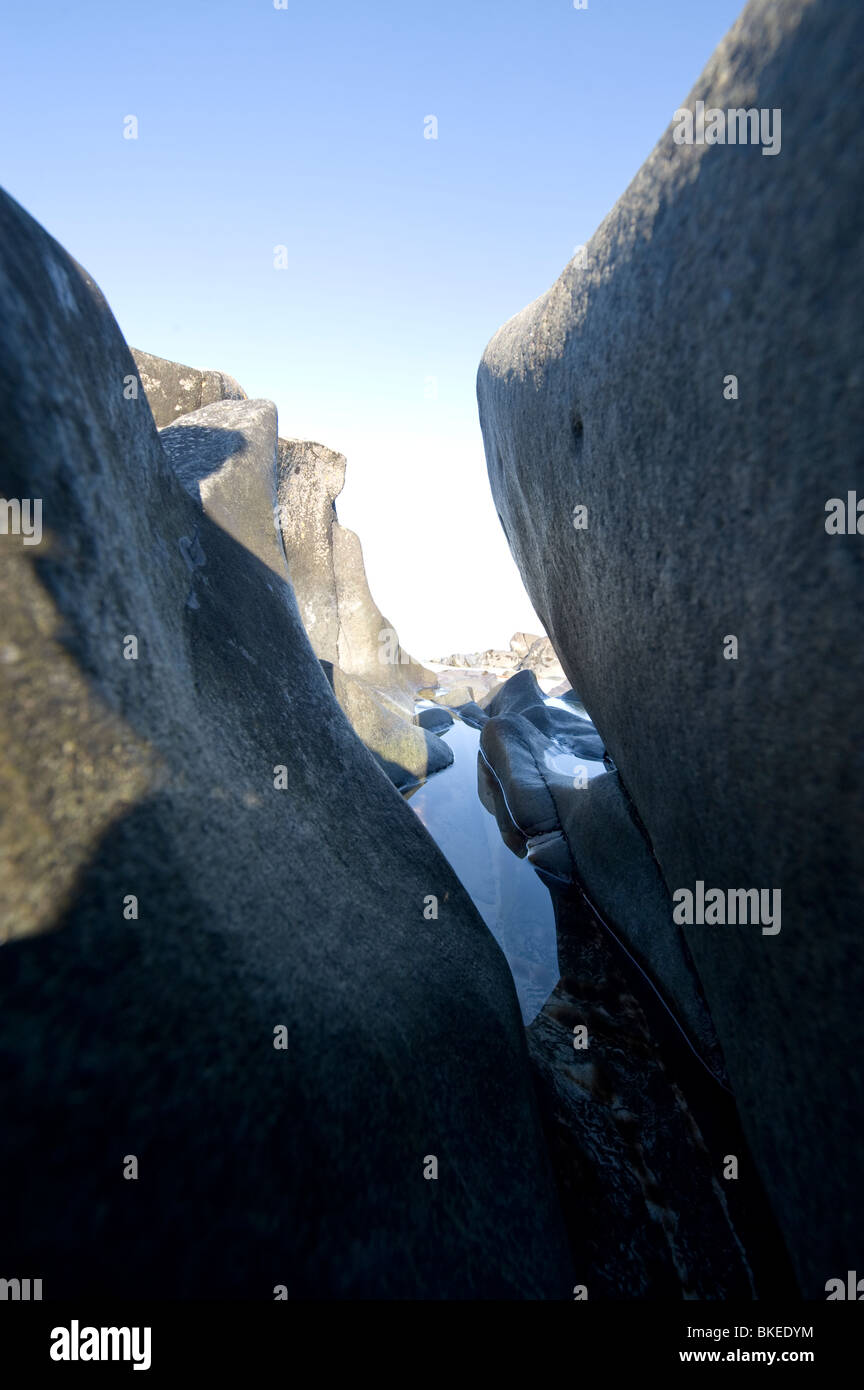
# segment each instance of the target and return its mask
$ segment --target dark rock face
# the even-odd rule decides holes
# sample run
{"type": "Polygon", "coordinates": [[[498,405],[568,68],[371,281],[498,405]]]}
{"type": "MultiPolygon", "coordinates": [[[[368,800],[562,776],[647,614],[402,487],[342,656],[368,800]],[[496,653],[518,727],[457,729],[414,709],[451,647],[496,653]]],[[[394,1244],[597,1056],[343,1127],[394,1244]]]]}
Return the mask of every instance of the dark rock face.
{"type": "Polygon", "coordinates": [[[861,484],[854,470],[863,432],[858,306],[864,298],[856,55],[864,43],[864,10],[841,1],[750,3],[685,104],[782,111],[782,151],[772,158],[755,146],[678,145],[669,131],[587,247],[586,264],[571,262],[550,292],[502,327],[485,352],[477,388],[491,483],[500,517],[531,599],[616,765],[647,832],[667,888],[781,889],[782,931],[768,936],[756,925],[694,925],[683,928],[716,1024],[750,1143],[807,1297],[824,1297],[825,1280],[857,1265],[864,1214],[857,1153],[862,1123],[861,856],[864,822],[854,749],[862,747],[861,536],[826,533],[826,502],[861,484]]]}
{"type": "Polygon", "coordinates": [[[173,424],[179,416],[193,412],[204,406],[223,400],[240,401],[247,399],[244,390],[232,377],[217,371],[202,371],[132,348],[132,354],[156,424],[160,428],[173,424]]]}
{"type": "Polygon", "coordinates": [[[507,814],[526,841],[531,861],[540,872],[562,882],[578,882],[652,983],[664,992],[682,1027],[709,1070],[725,1083],[725,1073],[716,1037],[681,928],[670,929],[672,902],[649,846],[632,813],[616,772],[575,777],[561,769],[559,751],[563,747],[584,773],[589,762],[597,772],[597,738],[592,726],[574,715],[569,717],[590,734],[545,737],[530,716],[540,712],[531,708],[523,714],[502,714],[485,722],[481,736],[481,751],[504,796],[507,814]]]}
{"type": "MultiPolygon", "coordinates": [[[[0,948],[0,1244],[4,1271],[38,1272],[47,1297],[270,1298],[279,1284],[293,1297],[566,1297],[573,1279],[531,1089],[516,994],[502,955],[435,845],[349,728],[310,646],[287,583],[190,495],[190,478],[213,479],[218,507],[229,506],[232,463],[247,448],[252,471],[270,429],[256,402],[229,418],[216,413],[169,432],[173,466],[145,400],[123,397],[134,362],[96,285],[11,199],[0,193],[0,481],[6,498],[43,499],[45,536],[38,547],[0,536],[2,808],[3,922],[16,939],[0,948]],[[438,1180],[423,1180],[428,1155],[438,1157],[438,1180]],[[438,918],[423,916],[429,894],[437,898],[438,918]]],[[[243,507],[237,524],[264,535],[243,507]]]]}
{"type": "Polygon", "coordinates": [[[454,721],[453,716],[448,709],[438,707],[430,708],[420,709],[418,716],[418,724],[423,728],[437,734],[443,733],[453,725],[454,721]]]}

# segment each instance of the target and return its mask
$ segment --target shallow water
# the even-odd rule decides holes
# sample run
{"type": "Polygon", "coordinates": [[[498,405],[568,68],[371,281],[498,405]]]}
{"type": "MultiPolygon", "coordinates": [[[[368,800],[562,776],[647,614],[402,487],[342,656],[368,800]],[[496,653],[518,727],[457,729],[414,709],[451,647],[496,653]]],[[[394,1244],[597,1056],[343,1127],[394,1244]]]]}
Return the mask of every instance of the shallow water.
{"type": "Polygon", "coordinates": [[[506,847],[495,820],[479,799],[477,787],[477,766],[480,732],[457,720],[443,736],[454,751],[454,764],[407,793],[409,803],[446,857],[505,954],[511,968],[524,1021],[528,1024],[537,1014],[559,979],[559,971],[554,914],[550,895],[527,859],[520,859],[506,847]]]}

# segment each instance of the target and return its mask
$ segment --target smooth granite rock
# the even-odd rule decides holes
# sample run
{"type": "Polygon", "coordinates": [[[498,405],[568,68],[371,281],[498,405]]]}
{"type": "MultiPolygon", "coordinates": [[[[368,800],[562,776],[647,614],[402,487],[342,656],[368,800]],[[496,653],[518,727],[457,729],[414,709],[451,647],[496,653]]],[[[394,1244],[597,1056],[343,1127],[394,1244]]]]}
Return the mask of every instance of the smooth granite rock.
{"type": "Polygon", "coordinates": [[[782,146],[677,144],[671,127],[587,246],[548,293],[503,326],[485,352],[477,390],[495,505],[532,601],[645,826],[668,889],[781,890],[782,930],[766,935],[760,925],[690,925],[684,929],[723,1047],[746,1131],[806,1296],[822,1299],[828,1279],[860,1266],[864,1205],[858,1150],[864,1120],[862,974],[862,777],[864,653],[859,635],[863,537],[826,532],[826,504],[860,486],[860,442],[864,433],[860,324],[864,271],[858,58],[864,44],[864,8],[838,0],[752,0],[683,105],[782,112],[782,146]]]}
{"type": "Polygon", "coordinates": [[[526,709],[543,703],[544,695],[533,672],[525,670],[516,673],[495,692],[490,700],[482,702],[482,708],[491,716],[521,713],[526,709]]]}
{"type": "Polygon", "coordinates": [[[181,416],[218,401],[241,401],[247,399],[244,390],[233,378],[219,371],[202,371],[132,348],[132,355],[141,384],[144,388],[156,425],[161,428],[172,424],[181,416]]]}
{"type": "Polygon", "coordinates": [[[44,536],[38,547],[0,536],[3,923],[18,938],[0,947],[0,1249],[4,1274],[41,1277],[44,1299],[272,1299],[277,1285],[300,1298],[568,1298],[573,1276],[532,1091],[516,993],[503,955],[428,834],[349,728],[309,643],[286,583],[208,515],[176,478],[146,402],[123,397],[133,360],[95,283],[14,201],[0,193],[0,484],[6,497],[43,500],[44,536]],[[438,1181],[423,1179],[430,1155],[438,1159],[438,1181]]]}
{"type": "Polygon", "coordinates": [[[418,690],[436,677],[402,649],[396,632],[377,607],[369,589],[359,537],[338,522],[334,501],[344,486],[346,458],[323,445],[309,441],[277,439],[277,516],[289,572],[302,619],[316,655],[346,678],[333,680],[334,691],[355,729],[397,786],[406,787],[452,763],[452,752],[419,731],[414,721],[414,701],[418,690]]]}
{"type": "Polygon", "coordinates": [[[402,788],[415,785],[425,777],[442,770],[452,764],[454,755],[450,746],[425,727],[409,722],[377,695],[374,689],[361,680],[348,675],[338,667],[332,667],[334,693],[352,727],[396,786],[402,788]]]}
{"type": "Polygon", "coordinates": [[[283,583],[286,576],[286,561],[274,514],[277,424],[276,407],[266,399],[218,402],[181,417],[176,423],[160,432],[163,448],[185,490],[199,501],[207,515],[276,574],[283,583]]]}
{"type": "Polygon", "coordinates": [[[454,721],[452,713],[448,709],[437,707],[427,707],[420,710],[417,716],[417,721],[420,727],[437,734],[443,733],[453,725],[454,721]]]}

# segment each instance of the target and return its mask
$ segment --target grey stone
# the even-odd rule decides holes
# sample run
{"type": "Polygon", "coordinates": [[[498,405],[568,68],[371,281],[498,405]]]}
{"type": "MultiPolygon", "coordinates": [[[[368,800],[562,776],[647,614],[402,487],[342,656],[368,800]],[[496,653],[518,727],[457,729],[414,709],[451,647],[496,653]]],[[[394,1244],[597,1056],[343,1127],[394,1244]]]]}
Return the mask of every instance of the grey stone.
{"type": "Polygon", "coordinates": [[[428,739],[414,724],[414,703],[417,690],[436,677],[402,649],[396,632],[377,607],[369,589],[359,537],[339,524],[334,503],[345,482],[346,458],[323,444],[308,441],[277,439],[277,515],[289,572],[301,616],[316,656],[334,667],[333,689],[354,728],[398,786],[405,786],[450,764],[453,752],[428,739]],[[334,678],[340,670],[346,679],[334,678]]]}
{"type": "Polygon", "coordinates": [[[427,707],[420,710],[417,716],[417,721],[420,727],[435,733],[441,733],[452,727],[454,721],[453,716],[448,709],[437,707],[427,707]]]}
{"type": "Polygon", "coordinates": [[[548,637],[536,639],[520,662],[519,669],[533,671],[538,678],[560,683],[564,676],[564,672],[557,655],[548,637]]]}
{"type": "Polygon", "coordinates": [[[50,1298],[270,1298],[281,1283],[292,1298],[566,1297],[573,1276],[534,1102],[516,994],[503,956],[428,834],[349,728],[310,646],[286,583],[212,519],[176,479],[145,399],[125,400],[122,385],[134,362],[96,284],[6,194],[0,194],[0,478],[6,497],[43,499],[45,536],[37,548],[0,536],[3,922],[19,937],[0,948],[0,1111],[3,1115],[0,1202],[4,1272],[38,1273],[50,1298]],[[438,1157],[438,1181],[423,1181],[425,1156],[438,1157]],[[122,1177],[130,1154],[139,1160],[138,1182],[122,1177]],[[427,895],[438,897],[437,920],[423,916],[427,895]],[[138,659],[123,659],[130,634],[138,638],[138,659]],[[194,568],[197,607],[186,602],[194,568]]]}
{"type": "Polygon", "coordinates": [[[267,400],[220,401],[186,415],[161,432],[162,446],[184,488],[201,503],[206,515],[277,574],[283,585],[286,577],[286,561],[275,519],[275,466],[277,429],[276,408],[267,400]]]}
{"type": "Polygon", "coordinates": [[[357,678],[348,675],[338,667],[333,667],[333,688],[337,699],[354,730],[396,786],[402,788],[415,785],[424,778],[449,766],[453,761],[453,750],[432,731],[408,721],[381,699],[373,688],[357,678]]]}
{"type": "Polygon", "coordinates": [[[533,672],[526,670],[518,672],[502,685],[489,701],[482,701],[482,706],[490,716],[520,713],[528,708],[542,704],[544,695],[533,672]]]}
{"type": "Polygon", "coordinates": [[[807,1298],[823,1298],[826,1281],[859,1263],[864,1201],[857,1155],[862,1123],[861,843],[862,647],[860,640],[861,536],[825,534],[826,502],[860,485],[858,459],[863,431],[859,305],[864,301],[857,57],[864,44],[864,10],[840,0],[753,0],[710,61],[685,105],[782,111],[782,150],[769,157],[757,146],[677,145],[670,128],[588,245],[585,264],[571,262],[551,290],[504,326],[486,349],[477,386],[490,478],[499,514],[532,602],[617,767],[645,827],[668,888],[781,889],[782,933],[764,936],[759,926],[690,926],[686,934],[721,1040],[747,1134],[807,1298]],[[729,634],[738,638],[738,660],[723,659],[729,634]],[[574,527],[579,505],[587,507],[587,529],[574,527]]]}
{"type": "Polygon", "coordinates": [[[246,400],[246,394],[241,386],[231,377],[219,371],[202,371],[132,348],[134,362],[156,424],[160,428],[173,424],[180,415],[193,412],[204,406],[223,400],[246,400]]]}
{"type": "MultiPolygon", "coordinates": [[[[599,774],[577,788],[573,778],[557,771],[546,755],[552,744],[525,715],[501,715],[486,721],[481,734],[481,751],[501,789],[510,818],[528,843],[528,855],[536,869],[563,881],[578,880],[592,903],[641,969],[663,995],[689,1040],[712,1074],[725,1084],[726,1076],[715,1032],[681,927],[670,928],[672,906],[669,894],[643,833],[633,815],[616,773],[599,774]]],[[[573,744],[576,757],[591,758],[591,752],[573,744]]]]}

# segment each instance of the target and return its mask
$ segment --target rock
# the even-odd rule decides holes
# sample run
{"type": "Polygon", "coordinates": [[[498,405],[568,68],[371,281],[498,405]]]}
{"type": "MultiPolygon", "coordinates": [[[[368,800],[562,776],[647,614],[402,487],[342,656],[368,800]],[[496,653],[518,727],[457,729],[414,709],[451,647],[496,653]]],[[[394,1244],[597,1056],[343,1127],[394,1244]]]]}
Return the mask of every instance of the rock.
{"type": "Polygon", "coordinates": [[[483,709],[474,701],[470,701],[458,707],[457,711],[460,719],[465,723],[476,729],[481,729],[487,721],[489,717],[483,709]]]}
{"type": "Polygon", "coordinates": [[[156,425],[160,428],[173,424],[178,417],[219,401],[241,401],[246,399],[246,393],[232,377],[217,371],[202,371],[132,348],[132,354],[140,381],[145,391],[156,425]]]}
{"type": "Polygon", "coordinates": [[[474,700],[474,687],[466,685],[456,685],[436,696],[436,702],[450,709],[456,709],[474,700]]]}
{"type": "Polygon", "coordinates": [[[447,708],[436,707],[420,709],[417,717],[417,721],[420,727],[433,733],[440,734],[444,732],[452,726],[454,722],[453,716],[447,708]]]}
{"type": "Polygon", "coordinates": [[[531,646],[519,665],[520,670],[532,670],[538,678],[559,682],[563,679],[564,673],[557,655],[549,639],[544,637],[536,640],[531,646]]]}
{"type": "Polygon", "coordinates": [[[359,537],[338,523],[334,501],[344,486],[346,458],[321,444],[308,441],[278,439],[277,444],[278,497],[277,512],[288,567],[303,622],[317,657],[343,673],[346,680],[333,679],[333,689],[356,731],[400,788],[450,764],[453,752],[426,738],[414,723],[414,701],[418,689],[436,676],[419,664],[400,645],[398,635],[378,609],[369,590],[359,537]]]}
{"type": "Polygon", "coordinates": [[[852,750],[862,745],[861,538],[826,533],[828,502],[852,489],[863,429],[858,305],[864,297],[855,58],[864,43],[864,10],[835,0],[780,5],[753,0],[714,56],[685,105],[783,112],[782,154],[765,158],[765,149],[675,144],[671,127],[587,247],[585,265],[573,260],[552,289],[502,328],[487,349],[477,384],[490,478],[498,512],[534,607],[620,771],[671,893],[694,885],[782,890],[782,933],[765,936],[758,924],[684,928],[718,1030],[746,1131],[807,1298],[823,1298],[827,1279],[857,1266],[864,1210],[856,1150],[862,1125],[861,919],[864,817],[852,750]]]}
{"type": "Polygon", "coordinates": [[[522,717],[529,721],[552,745],[569,752],[575,757],[595,761],[602,761],[605,752],[603,744],[590,720],[579,717],[576,713],[549,706],[544,703],[527,707],[521,711],[522,717]]]}
{"type": "Polygon", "coordinates": [[[309,441],[279,439],[277,444],[278,470],[278,516],[292,586],[303,623],[314,651],[319,659],[339,664],[339,614],[333,554],[332,532],[335,521],[335,499],[344,487],[346,458],[325,445],[309,441]]]}
{"type": "Polygon", "coordinates": [[[502,685],[488,702],[484,701],[482,706],[490,716],[512,713],[519,713],[529,707],[542,704],[544,696],[532,671],[525,670],[518,672],[502,685]]]}
{"type": "Polygon", "coordinates": [[[348,675],[338,667],[332,667],[333,689],[339,703],[355,731],[396,786],[402,788],[415,785],[427,776],[442,770],[453,762],[453,752],[449,745],[426,728],[408,722],[379,698],[373,688],[357,678],[348,675]]]}
{"type": "Polygon", "coordinates": [[[548,697],[565,700],[572,704],[582,704],[578,696],[572,688],[567,680],[563,680],[550,690],[546,692],[548,697]]]}
{"type": "Polygon", "coordinates": [[[145,399],[123,398],[133,360],[95,283],[8,196],[0,194],[0,452],[6,497],[44,500],[44,536],[38,547],[0,536],[3,921],[20,935],[0,949],[0,1166],[4,1269],[42,1277],[46,1299],[270,1299],[280,1283],[292,1298],[568,1298],[573,1276],[531,1086],[517,998],[504,958],[436,846],[352,732],[313,653],[285,581],[216,522],[177,480],[145,399]],[[439,1181],[423,1181],[435,1155],[439,1181]],[[123,1181],[135,1157],[140,1180],[123,1181]],[[193,569],[197,607],[187,602],[193,569]],[[423,915],[434,894],[438,918],[423,915]]]}
{"type": "Polygon", "coordinates": [[[266,565],[279,577],[284,592],[286,565],[281,540],[274,521],[274,489],[277,425],[275,405],[265,400],[220,401],[186,415],[160,433],[163,447],[182,485],[202,505],[206,515],[266,565]]]}
{"type": "Polygon", "coordinates": [[[396,631],[376,606],[368,586],[360,540],[354,532],[334,522],[332,529],[333,560],[339,621],[338,663],[345,672],[378,685],[394,686],[408,692],[412,709],[414,693],[434,675],[413,658],[400,646],[396,631]],[[386,633],[390,640],[381,640],[386,633]]]}
{"type": "MultiPolygon", "coordinates": [[[[672,903],[648,844],[630,809],[616,773],[601,773],[577,787],[572,776],[556,769],[548,754],[553,745],[524,714],[493,717],[482,727],[481,750],[503,793],[510,818],[528,843],[528,854],[536,869],[568,883],[578,878],[590,900],[665,998],[710,1071],[725,1083],[726,1077],[719,1046],[681,927],[670,928],[672,903]]],[[[570,745],[577,758],[591,759],[590,740],[583,749],[574,739],[570,745]]]]}
{"type": "Polygon", "coordinates": [[[520,631],[513,634],[509,644],[511,653],[517,658],[518,662],[524,660],[530,650],[535,643],[542,640],[539,634],[527,633],[520,631]]]}

